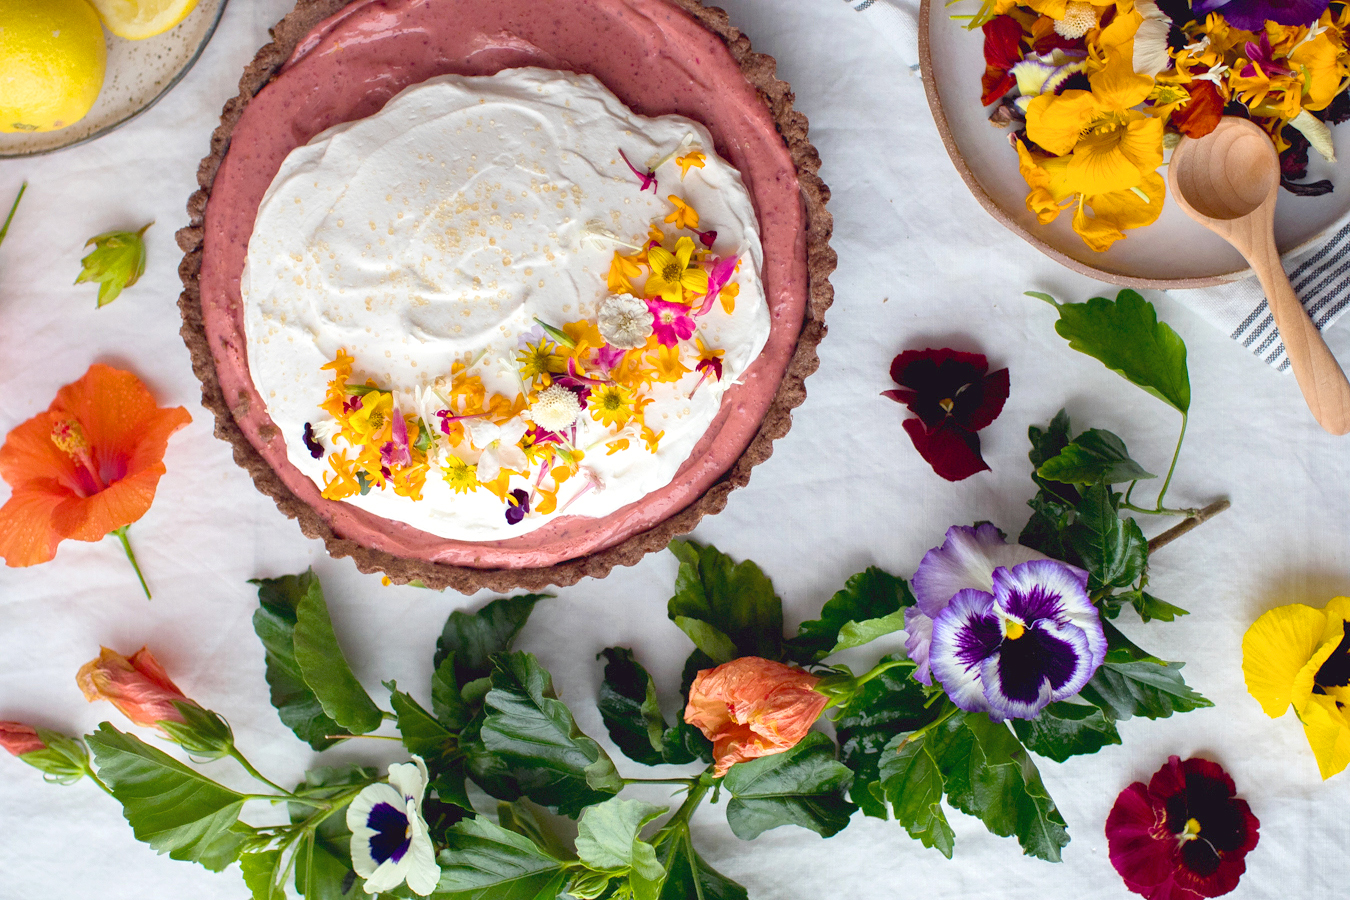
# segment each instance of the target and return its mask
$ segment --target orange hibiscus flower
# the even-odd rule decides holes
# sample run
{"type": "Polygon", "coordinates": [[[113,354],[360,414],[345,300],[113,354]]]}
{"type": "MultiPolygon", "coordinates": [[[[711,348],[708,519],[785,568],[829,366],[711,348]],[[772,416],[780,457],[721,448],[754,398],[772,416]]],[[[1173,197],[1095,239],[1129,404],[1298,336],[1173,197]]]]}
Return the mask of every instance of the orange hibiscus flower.
{"type": "Polygon", "coordinates": [[[0,475],[12,488],[12,497],[0,510],[0,555],[10,567],[35,565],[53,559],[61,539],[97,541],[112,533],[119,538],[149,595],[126,536],[128,526],[142,517],[151,505],[159,479],[165,472],[163,458],[169,436],[192,420],[185,408],[158,408],[151,393],[134,374],[95,363],[81,379],[62,388],[48,410],[12,429],[0,450],[0,475]]]}

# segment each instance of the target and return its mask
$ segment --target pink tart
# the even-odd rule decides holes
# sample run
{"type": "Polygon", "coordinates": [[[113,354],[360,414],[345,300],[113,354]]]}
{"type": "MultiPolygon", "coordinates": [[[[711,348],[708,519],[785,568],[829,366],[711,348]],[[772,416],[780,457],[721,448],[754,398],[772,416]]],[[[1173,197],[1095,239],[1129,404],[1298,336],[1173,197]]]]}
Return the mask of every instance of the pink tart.
{"type": "MultiPolygon", "coordinates": [[[[818,159],[790,91],[720,11],[685,0],[300,0],[244,73],[239,96],[227,103],[189,206],[191,225],[181,231],[184,335],[218,429],[258,487],[332,553],[398,581],[468,592],[563,585],[633,563],[721,508],[786,431],[816,362],[835,260],[818,159]],[[658,148],[650,157],[594,150],[586,170],[603,169],[595,184],[552,170],[544,148],[539,161],[491,159],[508,172],[539,166],[522,191],[479,176],[493,143],[422,152],[415,141],[441,116],[444,134],[497,128],[516,141],[516,115],[574,143],[562,123],[601,142],[606,121],[630,148],[658,148]],[[416,240],[432,241],[418,264],[464,279],[466,295],[436,301],[437,287],[414,287],[384,304],[375,290],[355,312],[297,292],[328,291],[335,302],[416,240]],[[501,502],[505,514],[465,524],[418,506],[426,473],[464,472],[477,495],[425,508],[501,502]],[[517,245],[554,261],[533,301],[498,286],[493,273],[522,266],[517,245]],[[405,182],[421,182],[423,199],[403,200],[413,226],[380,180],[390,148],[417,156],[405,182]],[[450,213],[436,179],[449,170],[478,191],[483,213],[507,232],[478,231],[477,201],[468,188],[450,213]],[[624,287],[616,287],[576,245],[598,236],[624,287]],[[456,377],[397,390],[418,365],[452,371],[456,377]],[[461,222],[450,214],[468,215],[485,243],[459,258],[461,222]],[[631,477],[657,448],[666,435],[666,472],[631,477]],[[546,363],[521,369],[498,344],[518,337],[521,361],[543,352],[546,363]],[[473,119],[475,91],[484,110],[502,109],[501,96],[522,96],[527,106],[473,119]],[[468,324],[499,343],[465,344],[455,302],[468,324]],[[357,443],[381,416],[397,423],[364,449],[357,443]],[[656,323],[634,337],[624,330],[645,304],[656,323]],[[387,196],[390,211],[367,215],[360,191],[387,196]],[[625,266],[654,278],[645,290],[624,283],[625,266]],[[379,344],[391,322],[407,331],[402,344],[379,344]],[[325,414],[311,382],[332,376],[325,414]],[[578,297],[549,300],[553,284],[575,284],[578,297]],[[491,377],[509,374],[519,389],[493,393],[491,377]],[[681,444],[676,437],[686,414],[698,429],[681,444]],[[309,318],[300,324],[282,303],[290,296],[309,318]],[[751,333],[755,314],[764,322],[759,337],[714,339],[751,333]],[[469,448],[468,462],[435,444],[469,448]],[[749,226],[734,227],[741,197],[749,226]],[[488,249],[495,269],[475,275],[488,249]],[[595,407],[606,396],[616,405],[612,415],[595,407]],[[413,347],[401,356],[372,347],[413,347]],[[635,238],[650,219],[652,239],[635,238]],[[658,366],[643,376],[638,358],[658,366]],[[702,400],[707,421],[690,412],[702,400]],[[589,108],[606,110],[593,126],[589,108]]],[[[427,494],[452,495],[434,476],[427,494]]]]}

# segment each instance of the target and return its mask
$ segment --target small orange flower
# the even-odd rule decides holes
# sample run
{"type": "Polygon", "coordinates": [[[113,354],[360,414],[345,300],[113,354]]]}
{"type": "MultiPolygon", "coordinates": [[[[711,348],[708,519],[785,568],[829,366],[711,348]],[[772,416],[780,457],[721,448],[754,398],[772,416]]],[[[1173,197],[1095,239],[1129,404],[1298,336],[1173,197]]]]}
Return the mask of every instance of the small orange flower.
{"type": "Polygon", "coordinates": [[[36,730],[31,726],[16,722],[0,721],[0,747],[15,756],[21,756],[27,753],[34,752],[46,749],[46,745],[39,736],[36,730]]]}
{"type": "Polygon", "coordinates": [[[686,722],[700,729],[714,743],[715,775],[721,777],[736,763],[789,750],[802,740],[825,708],[828,698],[812,689],[821,679],[794,667],[756,657],[743,657],[709,670],[700,671],[692,684],[684,717],[686,722]]]}
{"type": "Polygon", "coordinates": [[[11,498],[0,510],[0,554],[11,567],[35,565],[53,559],[61,539],[97,541],[114,532],[125,542],[125,528],[143,516],[151,505],[159,479],[165,472],[163,458],[169,436],[192,420],[185,408],[157,408],[154,398],[134,374],[95,363],[81,379],[62,388],[48,410],[12,429],[0,451],[0,476],[14,489],[11,498]]]}
{"type": "Polygon", "coordinates": [[[174,701],[192,703],[169,678],[166,672],[147,648],[143,647],[129,658],[103,646],[99,657],[82,666],[76,677],[77,683],[88,701],[108,700],[134,724],[153,727],[164,721],[183,723],[185,718],[174,705],[174,701]]]}

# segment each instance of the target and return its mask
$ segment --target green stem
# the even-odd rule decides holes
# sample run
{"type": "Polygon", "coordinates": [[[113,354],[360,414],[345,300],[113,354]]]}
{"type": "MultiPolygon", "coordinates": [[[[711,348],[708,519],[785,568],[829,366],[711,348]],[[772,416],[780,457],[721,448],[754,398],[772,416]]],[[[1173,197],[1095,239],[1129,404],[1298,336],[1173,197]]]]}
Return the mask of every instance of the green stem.
{"type": "Polygon", "coordinates": [[[135,571],[141,586],[148,600],[152,599],[151,594],[130,544],[128,537],[129,525],[111,531],[113,535],[117,536],[121,543],[125,552],[135,571]]]}
{"type": "Polygon", "coordinates": [[[921,737],[946,721],[959,711],[959,708],[954,705],[949,703],[948,707],[938,718],[908,735],[900,744],[897,748],[897,751],[906,744],[921,737]]]}
{"type": "Polygon", "coordinates": [[[1157,510],[1162,512],[1164,499],[1171,482],[1179,456],[1186,432],[1188,421],[1188,414],[1183,412],[1180,432],[1175,451],[1164,482],[1157,499],[1157,510]]]}
{"type": "Polygon", "coordinates": [[[85,774],[104,792],[115,799],[116,797],[106,783],[102,781],[89,765],[86,763],[83,767],[85,774]]]}
{"type": "Polygon", "coordinates": [[[237,761],[245,770],[249,774],[257,780],[283,795],[288,799],[298,799],[294,793],[286,790],[261,774],[242,754],[232,743],[229,750],[229,756],[237,761]]]}
{"type": "Polygon", "coordinates": [[[691,784],[688,794],[682,804],[660,830],[652,839],[653,846],[657,846],[674,836],[681,830],[687,831],[688,824],[693,813],[711,788],[711,783],[700,777],[691,784]]]}
{"type": "Polygon", "coordinates": [[[1174,509],[1161,507],[1150,509],[1122,501],[1120,508],[1130,511],[1148,515],[1158,515],[1192,517],[1198,514],[1199,510],[1191,508],[1180,508],[1174,509]]]}
{"type": "Polygon", "coordinates": [[[27,187],[27,182],[24,181],[15,199],[2,228],[0,226],[0,243],[2,243],[6,236],[11,223],[27,187]]]}
{"type": "Polygon", "coordinates": [[[913,661],[908,659],[900,659],[880,663],[866,673],[856,679],[856,686],[860,687],[876,677],[893,668],[909,665],[914,665],[913,661]]]}
{"type": "Polygon", "coordinates": [[[672,778],[664,779],[658,778],[654,779],[636,778],[622,778],[623,785],[642,784],[676,784],[683,785],[693,788],[698,782],[699,778],[672,778]]]}

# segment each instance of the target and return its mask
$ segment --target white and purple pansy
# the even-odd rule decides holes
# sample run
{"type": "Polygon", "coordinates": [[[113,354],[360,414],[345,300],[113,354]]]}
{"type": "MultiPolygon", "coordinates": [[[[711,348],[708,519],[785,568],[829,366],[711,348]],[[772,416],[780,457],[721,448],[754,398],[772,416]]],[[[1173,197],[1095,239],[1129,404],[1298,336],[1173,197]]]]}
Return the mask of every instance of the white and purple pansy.
{"type": "Polygon", "coordinates": [[[348,807],[346,821],[352,833],[351,852],[353,868],[365,881],[365,890],[370,894],[391,891],[406,881],[411,890],[422,896],[431,894],[442,875],[435,859],[435,852],[420,808],[428,780],[427,770],[422,760],[414,755],[412,764],[390,764],[388,783],[373,784],[363,789],[348,807]]]}
{"type": "Polygon", "coordinates": [[[932,684],[929,663],[929,650],[933,621],[948,605],[957,593],[965,589],[974,589],[987,593],[993,590],[992,572],[999,567],[1012,567],[1026,561],[1048,559],[1044,554],[1017,544],[1008,544],[999,530],[990,523],[975,526],[954,526],[948,529],[942,546],[927,551],[911,581],[918,606],[907,608],[905,617],[907,655],[917,664],[916,679],[925,684],[932,684]]]}
{"type": "Polygon", "coordinates": [[[988,712],[996,720],[1034,717],[1050,703],[1078,694],[1105,658],[1106,641],[1097,611],[1086,593],[1087,573],[1056,560],[1040,559],[992,570],[992,593],[972,588],[960,590],[933,620],[928,659],[932,672],[954,703],[963,710],[988,712]]]}

